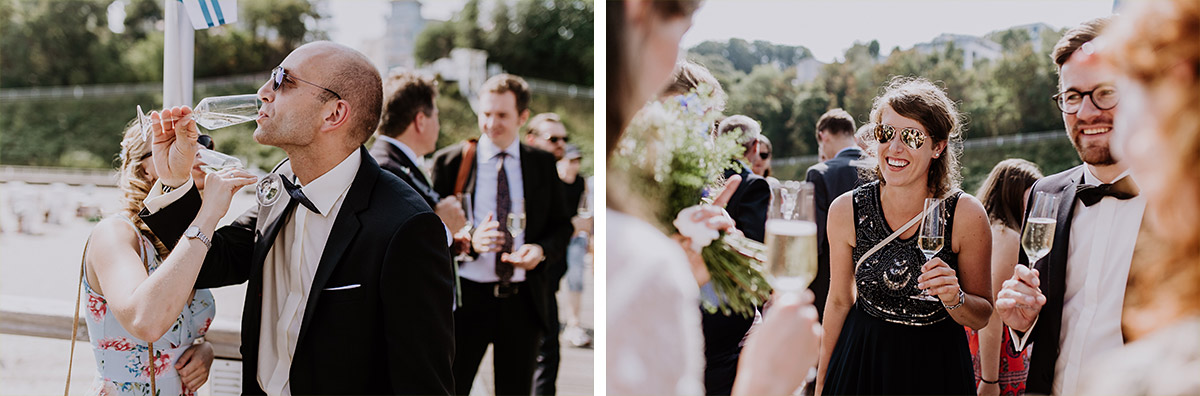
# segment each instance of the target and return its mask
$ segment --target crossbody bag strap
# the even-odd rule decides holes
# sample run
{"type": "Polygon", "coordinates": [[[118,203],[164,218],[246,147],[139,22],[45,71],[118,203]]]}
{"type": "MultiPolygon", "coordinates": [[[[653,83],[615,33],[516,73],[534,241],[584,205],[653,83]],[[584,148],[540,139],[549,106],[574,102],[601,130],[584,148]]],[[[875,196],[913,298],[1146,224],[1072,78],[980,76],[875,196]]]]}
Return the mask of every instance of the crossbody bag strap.
{"type": "MultiPolygon", "coordinates": [[[[906,231],[925,217],[929,212],[929,210],[936,209],[941,206],[939,201],[939,205],[933,206],[919,213],[904,225],[886,238],[874,246],[863,255],[856,263],[856,270],[865,260],[906,231]]],[[[886,222],[886,219],[882,220],[886,222]]]]}
{"type": "Polygon", "coordinates": [[[460,194],[464,192],[467,180],[470,173],[474,166],[475,152],[477,141],[473,139],[468,139],[465,143],[462,158],[456,180],[454,191],[455,194],[460,194]]]}
{"type": "Polygon", "coordinates": [[[81,259],[80,272],[77,290],[77,295],[73,322],[71,330],[71,338],[67,377],[65,385],[64,396],[68,396],[70,387],[74,351],[75,347],[79,319],[79,315],[82,293],[83,279],[85,275],[85,268],[84,263],[85,261],[87,248],[90,243],[90,237],[85,243],[85,247],[81,259]]]}

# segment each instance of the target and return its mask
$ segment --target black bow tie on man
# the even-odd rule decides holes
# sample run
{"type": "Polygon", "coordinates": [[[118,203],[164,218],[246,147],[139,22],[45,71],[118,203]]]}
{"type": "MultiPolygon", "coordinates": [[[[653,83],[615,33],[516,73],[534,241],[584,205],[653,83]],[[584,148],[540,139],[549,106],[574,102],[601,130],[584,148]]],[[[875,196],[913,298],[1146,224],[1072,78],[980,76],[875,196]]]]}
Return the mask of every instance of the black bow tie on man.
{"type": "Polygon", "coordinates": [[[1077,186],[1076,195],[1084,205],[1089,207],[1097,203],[1106,196],[1110,196],[1122,200],[1130,199],[1138,195],[1139,189],[1130,177],[1126,176],[1110,184],[1103,184],[1096,186],[1082,184],[1077,186]]]}
{"type": "Polygon", "coordinates": [[[294,202],[298,202],[306,208],[317,214],[321,214],[321,212],[316,208],[314,203],[304,194],[300,187],[287,180],[287,178],[280,178],[285,190],[291,197],[294,202]]]}

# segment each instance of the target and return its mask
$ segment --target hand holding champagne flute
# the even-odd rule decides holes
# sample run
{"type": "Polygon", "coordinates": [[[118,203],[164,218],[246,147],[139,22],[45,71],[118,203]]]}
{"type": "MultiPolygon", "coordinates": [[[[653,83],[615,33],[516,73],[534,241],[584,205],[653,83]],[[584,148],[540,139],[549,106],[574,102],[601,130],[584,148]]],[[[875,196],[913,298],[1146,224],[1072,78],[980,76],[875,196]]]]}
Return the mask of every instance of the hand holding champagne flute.
{"type": "MultiPolygon", "coordinates": [[[[1039,271],[1023,265],[1016,265],[1013,277],[1005,281],[997,296],[995,307],[1003,322],[1013,329],[1019,331],[1028,331],[1033,324],[1046,300],[1040,289],[1039,271]]],[[[1052,247],[1056,225],[1057,196],[1044,192],[1037,192],[1022,234],[1022,247],[1029,258],[1031,265],[1047,255],[1052,247]]]]}
{"type": "Polygon", "coordinates": [[[814,216],[813,185],[807,182],[803,183],[790,181],[782,184],[794,186],[794,189],[781,188],[774,198],[778,198],[780,202],[772,204],[768,212],[768,219],[765,226],[767,251],[766,277],[774,289],[781,292],[793,291],[798,292],[807,287],[815,278],[817,270],[816,224],[813,220],[814,216]]]}

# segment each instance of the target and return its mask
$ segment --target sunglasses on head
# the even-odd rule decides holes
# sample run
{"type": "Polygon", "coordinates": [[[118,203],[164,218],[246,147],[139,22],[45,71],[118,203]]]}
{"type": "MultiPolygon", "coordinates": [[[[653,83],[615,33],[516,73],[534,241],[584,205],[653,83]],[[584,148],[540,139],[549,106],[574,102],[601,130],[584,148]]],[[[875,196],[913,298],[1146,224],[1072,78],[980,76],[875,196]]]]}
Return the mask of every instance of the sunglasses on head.
{"type": "Polygon", "coordinates": [[[771,154],[770,152],[760,152],[759,155],[762,160],[766,160],[770,158],[771,154]]]}
{"type": "MultiPolygon", "coordinates": [[[[920,131],[914,128],[902,128],[899,132],[901,141],[907,146],[915,150],[921,148],[926,139],[926,135],[920,131]]],[[[877,124],[874,130],[876,141],[881,144],[887,143],[895,137],[897,129],[893,126],[885,124],[877,124]]]]}
{"type": "Polygon", "coordinates": [[[555,144],[559,143],[560,141],[564,143],[568,143],[569,139],[565,136],[563,137],[553,136],[552,136],[544,138],[548,141],[555,144]]]}
{"type": "Polygon", "coordinates": [[[342,100],[341,96],[333,90],[305,80],[289,75],[285,69],[281,66],[273,69],[271,76],[272,88],[274,91],[278,91],[285,81],[290,80],[299,81],[322,89],[334,95],[337,99],[342,100]]]}

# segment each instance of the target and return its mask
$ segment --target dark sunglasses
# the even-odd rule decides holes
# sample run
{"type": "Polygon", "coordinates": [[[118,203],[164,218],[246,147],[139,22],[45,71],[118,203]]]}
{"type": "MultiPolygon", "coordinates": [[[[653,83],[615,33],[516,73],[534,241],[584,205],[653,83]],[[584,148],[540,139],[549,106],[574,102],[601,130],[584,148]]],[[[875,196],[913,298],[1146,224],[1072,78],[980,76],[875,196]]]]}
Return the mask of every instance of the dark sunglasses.
{"type": "Polygon", "coordinates": [[[322,89],[334,95],[337,99],[342,100],[342,97],[337,93],[332,90],[314,83],[292,76],[288,75],[287,71],[281,66],[279,66],[272,71],[271,80],[273,90],[278,91],[283,84],[284,81],[289,80],[293,80],[303,82],[322,89]]]}
{"type": "MultiPolygon", "coordinates": [[[[923,146],[926,139],[926,135],[920,131],[914,128],[904,128],[900,130],[900,138],[903,143],[909,147],[915,150],[923,146]]],[[[875,128],[875,138],[878,143],[883,144],[893,139],[896,134],[896,127],[885,124],[878,124],[875,128]]]]}
{"type": "Polygon", "coordinates": [[[770,158],[771,154],[770,152],[760,152],[759,155],[762,160],[766,160],[770,158]]]}
{"type": "Polygon", "coordinates": [[[550,136],[545,139],[551,143],[555,143],[555,144],[560,142],[567,143],[569,142],[569,138],[567,137],[550,136]]]}

